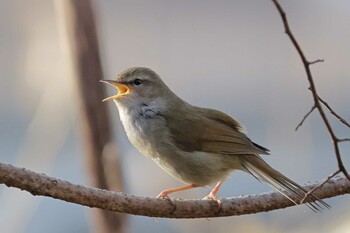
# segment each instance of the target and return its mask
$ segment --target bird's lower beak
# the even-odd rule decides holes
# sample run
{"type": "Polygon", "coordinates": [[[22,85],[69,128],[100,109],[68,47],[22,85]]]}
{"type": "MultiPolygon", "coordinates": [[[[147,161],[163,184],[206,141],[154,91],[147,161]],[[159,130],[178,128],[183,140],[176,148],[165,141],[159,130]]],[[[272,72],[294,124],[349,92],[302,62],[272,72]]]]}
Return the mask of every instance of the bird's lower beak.
{"type": "Polygon", "coordinates": [[[102,100],[102,102],[109,101],[118,98],[122,95],[128,94],[130,90],[128,86],[117,81],[113,80],[100,80],[100,82],[103,82],[113,86],[118,89],[118,94],[116,95],[111,96],[106,98],[102,100]]]}

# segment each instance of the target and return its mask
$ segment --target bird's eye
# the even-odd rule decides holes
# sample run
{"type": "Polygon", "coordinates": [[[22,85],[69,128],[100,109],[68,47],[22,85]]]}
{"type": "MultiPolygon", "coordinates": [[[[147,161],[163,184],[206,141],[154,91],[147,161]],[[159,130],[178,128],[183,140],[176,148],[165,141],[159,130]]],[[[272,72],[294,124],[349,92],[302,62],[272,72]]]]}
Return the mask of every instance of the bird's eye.
{"type": "Polygon", "coordinates": [[[134,79],[136,80],[133,80],[133,84],[138,86],[142,84],[143,83],[142,80],[138,79],[134,79]]]}

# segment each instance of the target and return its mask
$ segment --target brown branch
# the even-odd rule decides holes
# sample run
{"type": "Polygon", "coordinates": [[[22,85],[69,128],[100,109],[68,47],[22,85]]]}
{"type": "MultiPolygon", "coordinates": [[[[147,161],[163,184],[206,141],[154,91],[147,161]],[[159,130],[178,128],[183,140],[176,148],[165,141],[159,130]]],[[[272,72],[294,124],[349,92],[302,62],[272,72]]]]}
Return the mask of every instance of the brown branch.
{"type": "MultiPolygon", "coordinates": [[[[100,101],[105,95],[103,87],[99,85],[99,81],[103,76],[102,68],[99,55],[98,39],[92,6],[90,0],[65,0],[57,2],[63,5],[64,12],[61,16],[65,22],[66,34],[70,47],[72,59],[76,73],[77,84],[77,91],[80,95],[80,118],[79,122],[82,127],[82,135],[84,143],[84,148],[86,152],[87,170],[91,185],[98,188],[121,191],[123,187],[120,169],[120,165],[116,150],[111,142],[112,140],[111,126],[109,123],[108,110],[106,105],[102,105],[100,101]]],[[[94,210],[96,224],[95,231],[105,233],[121,233],[126,222],[126,216],[121,215],[108,211],[94,210]]]]}
{"type": "Polygon", "coordinates": [[[321,97],[318,96],[319,99],[322,104],[327,108],[328,108],[328,109],[332,115],[334,115],[339,121],[345,125],[350,128],[350,124],[344,119],[340,116],[332,109],[328,103],[324,101],[321,97]]]}
{"type": "Polygon", "coordinates": [[[309,62],[310,65],[322,62],[324,62],[324,59],[317,59],[317,60],[309,62]]]}
{"type": "Polygon", "coordinates": [[[296,132],[302,125],[306,119],[313,111],[316,107],[314,105],[309,111],[303,118],[300,123],[299,123],[295,129],[296,132]]]}
{"type": "MultiPolygon", "coordinates": [[[[291,41],[298,53],[303,63],[310,86],[310,90],[311,90],[314,102],[314,106],[317,108],[320,115],[328,131],[333,142],[333,145],[338,165],[339,170],[344,174],[350,182],[350,177],[343,163],[340,152],[339,145],[339,140],[336,136],[332,127],[324,111],[318,94],[316,88],[312,75],[310,68],[310,66],[316,62],[309,62],[303,52],[299,44],[293,34],[291,30],[287,19],[286,14],[281,6],[277,0],[272,0],[278,11],[281,17],[284,26],[285,32],[289,37],[291,41]]],[[[320,60],[316,60],[317,63],[320,60]]]]}
{"type": "MultiPolygon", "coordinates": [[[[108,191],[103,189],[91,188],[73,184],[69,182],[57,179],[22,168],[18,168],[10,165],[0,163],[0,182],[10,187],[15,187],[28,192],[34,195],[46,196],[61,200],[86,206],[124,213],[156,217],[179,218],[199,218],[229,216],[250,214],[269,211],[294,206],[293,203],[278,192],[272,192],[255,195],[223,199],[220,209],[216,201],[200,200],[174,200],[170,202],[169,200],[144,197],[138,197],[119,192],[108,191]]],[[[314,192],[320,198],[327,198],[350,193],[350,182],[342,176],[331,180],[314,192]]],[[[308,190],[313,188],[318,184],[314,184],[303,187],[308,190]]],[[[291,198],[297,198],[292,193],[291,198]]]]}

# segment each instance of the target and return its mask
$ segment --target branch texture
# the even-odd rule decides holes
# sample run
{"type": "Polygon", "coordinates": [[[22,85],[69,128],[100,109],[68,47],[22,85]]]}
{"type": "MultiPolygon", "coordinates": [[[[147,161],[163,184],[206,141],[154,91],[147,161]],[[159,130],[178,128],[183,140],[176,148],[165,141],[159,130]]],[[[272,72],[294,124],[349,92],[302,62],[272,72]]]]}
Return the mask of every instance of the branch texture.
{"type": "MultiPolygon", "coordinates": [[[[138,197],[119,192],[108,191],[101,189],[85,187],[81,185],[76,185],[69,182],[57,179],[22,168],[18,168],[10,165],[0,163],[0,182],[10,187],[15,187],[28,192],[34,195],[46,196],[81,205],[125,213],[155,217],[180,218],[200,218],[242,215],[268,211],[294,206],[293,203],[277,192],[272,192],[249,196],[243,196],[226,199],[222,199],[222,203],[221,208],[216,201],[200,200],[172,200],[144,197],[138,197]]],[[[350,193],[350,183],[345,177],[337,177],[329,181],[315,191],[315,194],[320,198],[327,198],[350,193]]],[[[317,184],[304,186],[308,191],[318,185],[317,184]]]]}

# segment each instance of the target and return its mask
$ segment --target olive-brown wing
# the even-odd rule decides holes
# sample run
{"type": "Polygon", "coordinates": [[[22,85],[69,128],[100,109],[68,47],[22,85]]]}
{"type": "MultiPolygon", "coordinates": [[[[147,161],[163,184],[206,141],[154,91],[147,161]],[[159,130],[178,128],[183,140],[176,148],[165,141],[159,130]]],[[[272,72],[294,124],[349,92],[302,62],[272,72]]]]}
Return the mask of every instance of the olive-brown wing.
{"type": "Polygon", "coordinates": [[[170,116],[167,120],[167,125],[175,145],[182,150],[189,152],[198,151],[208,152],[216,154],[227,154],[231,155],[248,154],[269,154],[267,149],[252,142],[243,132],[243,127],[236,120],[221,112],[214,110],[201,108],[197,108],[196,111],[191,112],[191,115],[187,114],[179,114],[170,116]]]}

